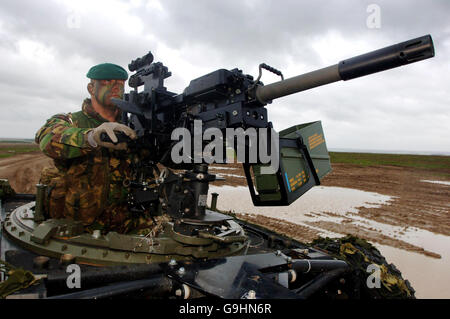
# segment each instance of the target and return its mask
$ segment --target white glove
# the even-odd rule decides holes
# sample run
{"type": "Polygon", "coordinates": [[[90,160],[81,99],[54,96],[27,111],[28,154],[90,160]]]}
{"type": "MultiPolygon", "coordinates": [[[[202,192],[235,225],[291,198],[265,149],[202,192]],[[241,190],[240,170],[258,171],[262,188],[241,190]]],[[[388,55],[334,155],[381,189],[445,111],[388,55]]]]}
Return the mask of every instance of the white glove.
{"type": "Polygon", "coordinates": [[[88,133],[88,140],[89,144],[93,147],[101,146],[107,148],[117,150],[127,150],[127,143],[123,142],[118,144],[112,144],[117,142],[118,140],[114,132],[114,131],[123,133],[132,139],[136,139],[137,137],[135,131],[125,125],[119,123],[113,122],[105,122],[99,126],[88,133]],[[106,133],[109,137],[113,143],[109,142],[105,142],[100,139],[102,133],[106,133]]]}

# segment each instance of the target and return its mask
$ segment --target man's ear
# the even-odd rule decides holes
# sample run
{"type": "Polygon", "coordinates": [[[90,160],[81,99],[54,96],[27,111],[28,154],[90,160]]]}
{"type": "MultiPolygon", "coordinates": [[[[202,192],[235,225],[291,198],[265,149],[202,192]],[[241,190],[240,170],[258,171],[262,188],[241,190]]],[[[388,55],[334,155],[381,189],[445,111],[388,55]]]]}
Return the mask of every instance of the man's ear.
{"type": "Polygon", "coordinates": [[[88,91],[91,96],[95,95],[94,94],[94,82],[90,82],[89,84],[88,82],[87,89],[88,91]]]}

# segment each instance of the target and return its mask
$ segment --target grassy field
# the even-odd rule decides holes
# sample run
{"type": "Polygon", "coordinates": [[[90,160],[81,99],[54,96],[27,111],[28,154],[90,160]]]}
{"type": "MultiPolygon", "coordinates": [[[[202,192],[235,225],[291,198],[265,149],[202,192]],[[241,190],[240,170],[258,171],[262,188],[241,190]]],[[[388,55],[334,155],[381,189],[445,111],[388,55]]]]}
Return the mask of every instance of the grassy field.
{"type": "Polygon", "coordinates": [[[387,165],[424,169],[428,169],[444,175],[450,175],[450,156],[413,155],[395,154],[358,153],[330,152],[331,162],[334,163],[342,163],[359,165],[364,166],[387,165]]]}
{"type": "Polygon", "coordinates": [[[24,153],[39,151],[39,148],[37,144],[32,143],[20,142],[16,142],[16,141],[13,143],[4,141],[0,141],[0,158],[5,158],[24,153]]]}
{"type": "MultiPolygon", "coordinates": [[[[356,153],[337,152],[330,152],[331,162],[336,163],[352,164],[356,165],[365,166],[388,165],[414,168],[431,170],[441,175],[446,175],[450,176],[450,156],[411,155],[399,154],[356,153]]],[[[4,141],[0,140],[0,158],[5,158],[24,153],[39,151],[39,147],[34,143],[23,141],[18,142],[4,141]]]]}

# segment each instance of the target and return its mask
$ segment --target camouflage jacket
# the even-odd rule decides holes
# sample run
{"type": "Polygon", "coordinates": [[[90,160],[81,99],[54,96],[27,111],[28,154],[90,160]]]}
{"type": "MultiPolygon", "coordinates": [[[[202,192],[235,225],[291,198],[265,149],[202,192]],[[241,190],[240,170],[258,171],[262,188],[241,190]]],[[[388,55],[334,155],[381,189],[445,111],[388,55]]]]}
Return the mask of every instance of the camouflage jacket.
{"type": "Polygon", "coordinates": [[[37,133],[35,139],[44,153],[53,159],[58,171],[44,170],[40,181],[48,185],[47,205],[49,214],[53,218],[60,218],[64,217],[82,221],[84,225],[94,229],[113,230],[125,233],[130,227],[130,215],[127,208],[126,201],[129,189],[125,186],[131,178],[131,157],[130,153],[109,150],[105,148],[92,148],[87,141],[87,135],[90,130],[107,121],[103,118],[93,109],[90,99],[86,99],[83,103],[82,110],[76,113],[58,114],[51,117],[37,133]]]}

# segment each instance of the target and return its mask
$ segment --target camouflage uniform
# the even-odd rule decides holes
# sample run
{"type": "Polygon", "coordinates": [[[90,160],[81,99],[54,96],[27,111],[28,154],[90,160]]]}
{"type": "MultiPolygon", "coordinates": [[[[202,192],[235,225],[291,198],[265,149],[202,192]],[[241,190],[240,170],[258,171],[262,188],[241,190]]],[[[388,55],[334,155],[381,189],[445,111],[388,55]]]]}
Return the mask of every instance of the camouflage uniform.
{"type": "Polygon", "coordinates": [[[64,217],[82,221],[88,230],[101,229],[105,232],[112,230],[124,233],[137,226],[138,221],[131,216],[126,204],[128,189],[123,182],[131,180],[131,155],[125,151],[115,151],[100,147],[96,148],[91,147],[87,140],[88,131],[108,121],[103,118],[93,109],[90,98],[83,102],[82,111],[74,113],[58,114],[50,118],[46,123],[36,134],[35,139],[44,153],[53,159],[57,170],[48,169],[43,171],[41,182],[48,184],[47,209],[51,218],[60,218],[64,217]]]}

